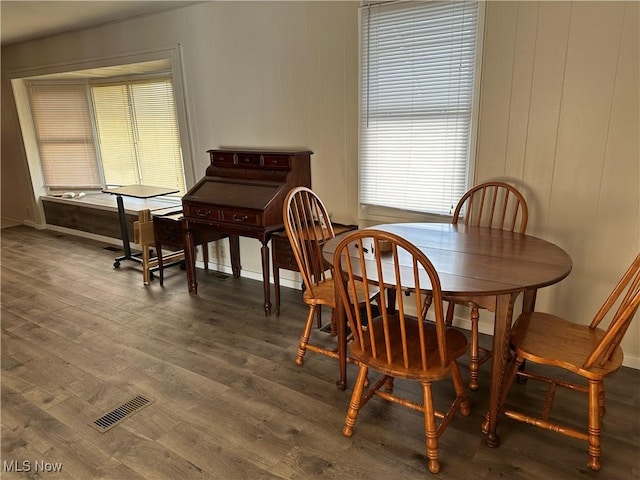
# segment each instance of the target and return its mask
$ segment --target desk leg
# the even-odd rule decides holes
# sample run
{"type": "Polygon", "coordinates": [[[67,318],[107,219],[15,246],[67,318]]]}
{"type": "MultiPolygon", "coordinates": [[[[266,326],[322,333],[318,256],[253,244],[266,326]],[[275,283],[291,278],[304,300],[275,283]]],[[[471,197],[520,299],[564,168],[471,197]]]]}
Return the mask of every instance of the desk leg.
{"type": "Polygon", "coordinates": [[[280,312],[280,285],[279,268],[277,264],[276,253],[276,247],[272,251],[272,262],[273,268],[274,286],[275,296],[276,316],[279,316],[280,312]]]}
{"type": "Polygon", "coordinates": [[[158,264],[157,269],[158,269],[160,286],[163,286],[164,277],[163,276],[164,264],[163,259],[162,248],[161,243],[156,243],[155,245],[158,264]]]}
{"type": "Polygon", "coordinates": [[[262,258],[263,283],[264,295],[264,303],[265,315],[269,316],[271,312],[270,289],[270,268],[269,261],[270,263],[269,250],[268,243],[269,239],[266,239],[262,244],[261,252],[262,258]]]}
{"type": "Polygon", "coordinates": [[[197,281],[195,263],[195,248],[192,234],[189,230],[187,223],[183,224],[184,241],[185,266],[187,274],[188,290],[190,294],[197,295],[197,281]]]}
{"type": "Polygon", "coordinates": [[[240,258],[239,235],[229,235],[230,256],[233,276],[235,278],[239,278],[241,270],[240,258]]]}
{"type": "Polygon", "coordinates": [[[503,384],[504,376],[509,356],[509,344],[514,302],[517,295],[513,294],[499,295],[496,300],[496,307],[493,338],[493,346],[491,380],[489,404],[489,410],[486,416],[483,426],[483,430],[486,435],[485,440],[488,446],[494,448],[499,446],[500,441],[496,431],[500,397],[503,384]]]}

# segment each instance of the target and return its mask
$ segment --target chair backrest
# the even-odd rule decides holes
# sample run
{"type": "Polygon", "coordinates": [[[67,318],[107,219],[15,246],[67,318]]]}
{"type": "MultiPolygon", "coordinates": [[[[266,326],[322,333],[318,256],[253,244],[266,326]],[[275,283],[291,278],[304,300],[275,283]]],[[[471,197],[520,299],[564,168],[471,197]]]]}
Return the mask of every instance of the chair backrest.
{"type": "Polygon", "coordinates": [[[639,253],[611,293],[590,324],[590,328],[596,328],[611,311],[617,305],[605,334],[592,351],[582,367],[587,369],[605,364],[613,355],[620,344],[626,332],[640,305],[640,255],[639,253]]]}
{"type": "Polygon", "coordinates": [[[283,215],[286,232],[305,286],[313,297],[314,286],[326,280],[326,273],[328,269],[322,255],[322,247],[327,241],[335,236],[331,222],[325,206],[317,195],[310,189],[306,187],[296,187],[290,191],[285,199],[283,209],[283,215]]]}
{"type": "Polygon", "coordinates": [[[462,223],[472,226],[480,226],[525,233],[528,220],[528,208],[524,196],[513,186],[503,182],[487,182],[475,186],[466,192],[459,201],[454,212],[452,222],[453,224],[462,223]],[[463,215],[462,221],[459,217],[463,215]]]}
{"type": "Polygon", "coordinates": [[[429,260],[416,246],[394,234],[373,229],[365,229],[350,233],[338,245],[334,254],[334,277],[339,289],[342,301],[346,308],[348,323],[357,346],[380,363],[391,366],[400,364],[407,368],[426,370],[436,361],[440,367],[448,364],[441,286],[437,272],[429,260]],[[415,312],[407,312],[409,304],[399,301],[396,312],[390,313],[387,303],[389,289],[398,300],[406,296],[401,293],[414,292],[415,312]],[[348,299],[357,296],[355,291],[357,282],[361,280],[365,288],[364,307],[355,305],[348,299]],[[425,321],[431,298],[432,310],[435,316],[435,332],[432,325],[430,329],[425,321]],[[379,289],[380,294],[377,298],[378,309],[372,306],[371,293],[379,289]],[[431,295],[421,294],[420,289],[431,291],[431,295]]]}

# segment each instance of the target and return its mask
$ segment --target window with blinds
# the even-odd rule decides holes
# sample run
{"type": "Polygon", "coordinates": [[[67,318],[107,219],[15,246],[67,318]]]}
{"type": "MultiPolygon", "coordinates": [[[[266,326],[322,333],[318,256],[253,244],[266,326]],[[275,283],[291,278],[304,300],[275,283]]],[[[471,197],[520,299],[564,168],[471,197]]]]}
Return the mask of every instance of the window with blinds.
{"type": "Polygon", "coordinates": [[[364,206],[379,206],[409,211],[448,215],[466,189],[469,169],[478,19],[478,2],[435,2],[391,2],[367,5],[361,8],[360,185],[360,203],[364,206]]]}
{"type": "Polygon", "coordinates": [[[90,188],[99,188],[102,183],[101,175],[99,170],[94,139],[90,107],[86,84],[31,84],[29,88],[31,109],[45,184],[51,189],[90,188]]]}
{"type": "Polygon", "coordinates": [[[141,184],[180,189],[180,194],[185,194],[185,184],[182,154],[172,82],[169,76],[104,83],[86,82],[72,85],[63,83],[31,83],[29,89],[45,184],[50,190],[67,189],[99,188],[104,186],[141,184]]]}

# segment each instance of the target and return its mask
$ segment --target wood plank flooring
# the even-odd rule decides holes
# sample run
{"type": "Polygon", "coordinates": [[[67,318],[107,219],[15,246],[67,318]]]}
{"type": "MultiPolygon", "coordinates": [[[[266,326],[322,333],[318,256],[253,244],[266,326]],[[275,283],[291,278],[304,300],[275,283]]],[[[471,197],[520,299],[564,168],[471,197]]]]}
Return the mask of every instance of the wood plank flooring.
{"type": "MultiPolygon", "coordinates": [[[[199,296],[188,295],[185,273],[177,268],[166,270],[164,289],[156,280],[145,288],[139,264],[125,261],[119,270],[111,267],[116,254],[97,241],[19,226],[1,230],[1,308],[2,343],[1,478],[94,479],[256,479],[260,478],[407,479],[431,477],[426,466],[422,415],[374,398],[360,414],[353,438],[343,438],[341,431],[351,391],[336,390],[337,362],[310,352],[303,367],[294,364],[298,338],[307,312],[297,290],[282,288],[281,316],[264,317],[261,282],[199,270],[199,296]],[[138,394],[152,398],[154,403],[103,434],[87,424],[138,394]]],[[[479,426],[486,411],[489,364],[481,366],[479,391],[467,392],[472,402],[472,415],[455,418],[440,440],[441,479],[640,479],[640,371],[624,368],[607,383],[607,409],[602,434],[603,468],[598,474],[587,469],[586,443],[501,418],[499,425],[500,447],[492,450],[484,444],[479,426]]],[[[586,399],[572,392],[560,392],[559,414],[578,426],[586,422],[586,399]]],[[[531,382],[514,387],[515,400],[528,404],[544,397],[540,387],[531,382]]],[[[436,402],[449,401],[452,386],[443,382],[436,389],[436,402]]],[[[398,381],[395,387],[420,400],[420,388],[398,381]]],[[[315,334],[331,344],[332,338],[316,330],[315,334]]],[[[355,367],[349,365],[351,382],[355,377],[355,367]]]]}

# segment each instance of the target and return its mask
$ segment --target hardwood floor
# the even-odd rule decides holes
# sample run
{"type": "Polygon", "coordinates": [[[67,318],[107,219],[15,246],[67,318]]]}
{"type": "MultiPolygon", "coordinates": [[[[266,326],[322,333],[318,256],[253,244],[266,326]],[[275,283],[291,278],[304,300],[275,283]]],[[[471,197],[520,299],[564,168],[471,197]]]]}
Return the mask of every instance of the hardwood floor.
{"type": "MultiPolygon", "coordinates": [[[[265,317],[261,282],[199,270],[199,296],[188,295],[185,272],[175,268],[166,271],[164,289],[156,280],[144,287],[140,266],[126,261],[118,271],[111,266],[116,253],[95,241],[19,226],[1,230],[2,357],[1,478],[102,479],[245,479],[268,478],[403,479],[431,477],[426,467],[423,421],[419,413],[374,398],[360,414],[352,439],[341,436],[350,393],[336,390],[337,362],[310,352],[303,367],[294,364],[298,338],[307,312],[297,290],[282,288],[281,316],[265,317]],[[103,434],[87,424],[138,394],[149,396],[154,403],[103,434]]],[[[586,443],[501,418],[499,425],[500,447],[492,450],[484,444],[479,427],[487,407],[488,363],[480,369],[480,390],[468,393],[473,408],[470,417],[457,416],[440,439],[441,479],[640,479],[640,371],[623,367],[607,384],[607,409],[602,432],[603,468],[598,474],[587,469],[586,443]]],[[[569,401],[558,404],[560,413],[578,426],[586,422],[586,398],[572,392],[558,392],[569,401]],[[571,401],[580,408],[569,409],[571,401]]],[[[515,401],[528,402],[543,398],[542,388],[531,382],[514,386],[515,401]]],[[[420,399],[419,387],[397,381],[396,387],[420,399]]],[[[448,381],[433,389],[450,399],[448,381]]],[[[355,367],[349,366],[350,381],[355,380],[355,367]]],[[[332,337],[315,331],[330,343],[332,337]]]]}

